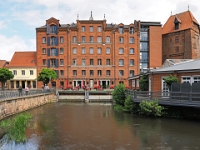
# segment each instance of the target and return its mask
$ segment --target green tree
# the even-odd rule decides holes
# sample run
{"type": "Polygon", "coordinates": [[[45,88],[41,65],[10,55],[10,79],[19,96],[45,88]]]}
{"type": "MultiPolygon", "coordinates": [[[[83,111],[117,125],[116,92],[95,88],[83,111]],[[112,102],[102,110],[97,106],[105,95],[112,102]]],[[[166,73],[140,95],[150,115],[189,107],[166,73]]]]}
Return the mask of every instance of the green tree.
{"type": "Polygon", "coordinates": [[[178,82],[178,78],[170,74],[170,76],[162,79],[166,82],[166,83],[169,89],[171,90],[171,84],[173,83],[177,83],[178,82]]]}
{"type": "Polygon", "coordinates": [[[112,94],[113,96],[113,98],[117,105],[121,105],[124,106],[125,98],[125,90],[126,90],[124,85],[122,84],[118,84],[115,88],[112,94]]]}
{"type": "Polygon", "coordinates": [[[51,69],[47,68],[45,68],[41,70],[38,77],[37,78],[38,81],[42,81],[44,85],[49,83],[50,80],[53,80],[57,78],[57,75],[55,71],[51,69]]]}
{"type": "Polygon", "coordinates": [[[12,73],[12,71],[11,71],[6,68],[0,68],[0,81],[2,86],[2,90],[4,90],[6,81],[14,78],[14,75],[12,73]]]}
{"type": "Polygon", "coordinates": [[[149,86],[148,75],[142,75],[142,77],[139,81],[140,90],[143,91],[147,91],[149,86]]]}
{"type": "Polygon", "coordinates": [[[130,95],[129,94],[125,100],[124,105],[124,111],[131,112],[133,112],[133,110],[135,106],[133,105],[135,105],[133,101],[132,100],[130,95]]]}

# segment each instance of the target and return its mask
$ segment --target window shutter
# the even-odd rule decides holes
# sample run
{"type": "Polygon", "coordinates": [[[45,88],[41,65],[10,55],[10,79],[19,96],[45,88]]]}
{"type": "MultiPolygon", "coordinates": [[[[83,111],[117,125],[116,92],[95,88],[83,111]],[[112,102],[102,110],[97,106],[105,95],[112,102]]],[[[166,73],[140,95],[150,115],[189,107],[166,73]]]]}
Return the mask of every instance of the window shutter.
{"type": "Polygon", "coordinates": [[[48,35],[50,32],[50,27],[47,23],[46,27],[46,31],[48,35]]]}
{"type": "Polygon", "coordinates": [[[58,68],[58,59],[56,59],[56,68],[58,68]]]}
{"type": "Polygon", "coordinates": [[[50,48],[48,48],[47,51],[47,56],[50,56],[50,48]]]}
{"type": "Polygon", "coordinates": [[[50,37],[47,37],[47,46],[50,46],[50,37]]]}
{"type": "Polygon", "coordinates": [[[56,34],[58,34],[58,29],[59,25],[57,23],[56,28],[56,34]]]}
{"type": "Polygon", "coordinates": [[[50,68],[50,59],[48,59],[48,68],[50,68]]]}
{"type": "Polygon", "coordinates": [[[58,46],[58,37],[56,37],[56,46],[58,46]]]}
{"type": "Polygon", "coordinates": [[[56,48],[56,56],[58,56],[58,48],[56,48]]]}

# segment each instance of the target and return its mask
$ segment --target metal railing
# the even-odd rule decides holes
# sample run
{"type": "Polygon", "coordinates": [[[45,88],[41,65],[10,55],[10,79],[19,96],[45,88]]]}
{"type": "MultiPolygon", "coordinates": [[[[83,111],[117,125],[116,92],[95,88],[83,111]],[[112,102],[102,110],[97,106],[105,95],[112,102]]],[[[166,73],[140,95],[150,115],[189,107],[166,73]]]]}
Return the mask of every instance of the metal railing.
{"type": "Polygon", "coordinates": [[[55,89],[51,88],[53,89],[46,90],[46,91],[42,89],[29,90],[27,94],[26,91],[22,90],[20,93],[18,90],[10,90],[0,91],[0,100],[8,99],[13,98],[23,97],[28,96],[42,94],[46,94],[50,93],[55,92],[55,89]]]}

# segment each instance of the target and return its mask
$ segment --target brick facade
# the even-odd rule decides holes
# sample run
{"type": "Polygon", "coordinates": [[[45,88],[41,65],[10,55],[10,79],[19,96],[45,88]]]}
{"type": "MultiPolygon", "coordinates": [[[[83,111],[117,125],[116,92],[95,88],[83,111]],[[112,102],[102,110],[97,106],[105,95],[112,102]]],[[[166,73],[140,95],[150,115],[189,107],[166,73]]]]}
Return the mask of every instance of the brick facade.
{"type": "MultiPolygon", "coordinates": [[[[128,25],[120,24],[107,24],[105,18],[102,20],[94,20],[91,18],[88,20],[79,20],[75,23],[69,24],[59,24],[59,19],[51,18],[46,21],[46,25],[38,28],[36,28],[37,56],[38,75],[43,68],[52,68],[57,72],[58,78],[54,81],[52,81],[52,86],[59,87],[61,84],[65,88],[69,86],[78,86],[89,85],[93,87],[102,85],[103,87],[110,86],[114,86],[120,83],[124,83],[126,87],[129,85],[128,78],[132,75],[139,74],[141,69],[140,66],[140,21],[134,21],[134,23],[128,25]]],[[[161,52],[162,54],[161,45],[162,41],[161,36],[161,23],[152,25],[148,24],[149,36],[149,58],[147,64],[151,67],[161,67],[161,52]]],[[[42,82],[38,82],[38,88],[42,87],[42,82]]]]}

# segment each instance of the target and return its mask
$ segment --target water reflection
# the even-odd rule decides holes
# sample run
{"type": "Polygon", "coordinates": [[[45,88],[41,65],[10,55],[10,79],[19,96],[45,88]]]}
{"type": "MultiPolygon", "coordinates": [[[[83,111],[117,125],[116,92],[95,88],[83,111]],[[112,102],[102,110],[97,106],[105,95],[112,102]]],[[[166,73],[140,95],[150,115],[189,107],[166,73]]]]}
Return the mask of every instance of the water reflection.
{"type": "Polygon", "coordinates": [[[58,150],[69,149],[86,149],[84,150],[93,149],[105,149],[128,150],[132,149],[137,150],[156,150],[175,149],[173,150],[186,149],[200,149],[200,129],[199,122],[195,122],[179,120],[147,118],[125,113],[114,112],[110,103],[67,103],[62,102],[58,103],[55,103],[43,106],[29,111],[33,116],[33,119],[30,123],[30,127],[26,133],[29,141],[23,145],[17,145],[12,143],[6,143],[4,139],[1,140],[0,149],[29,149],[33,150],[38,149],[54,149],[58,150]]]}

